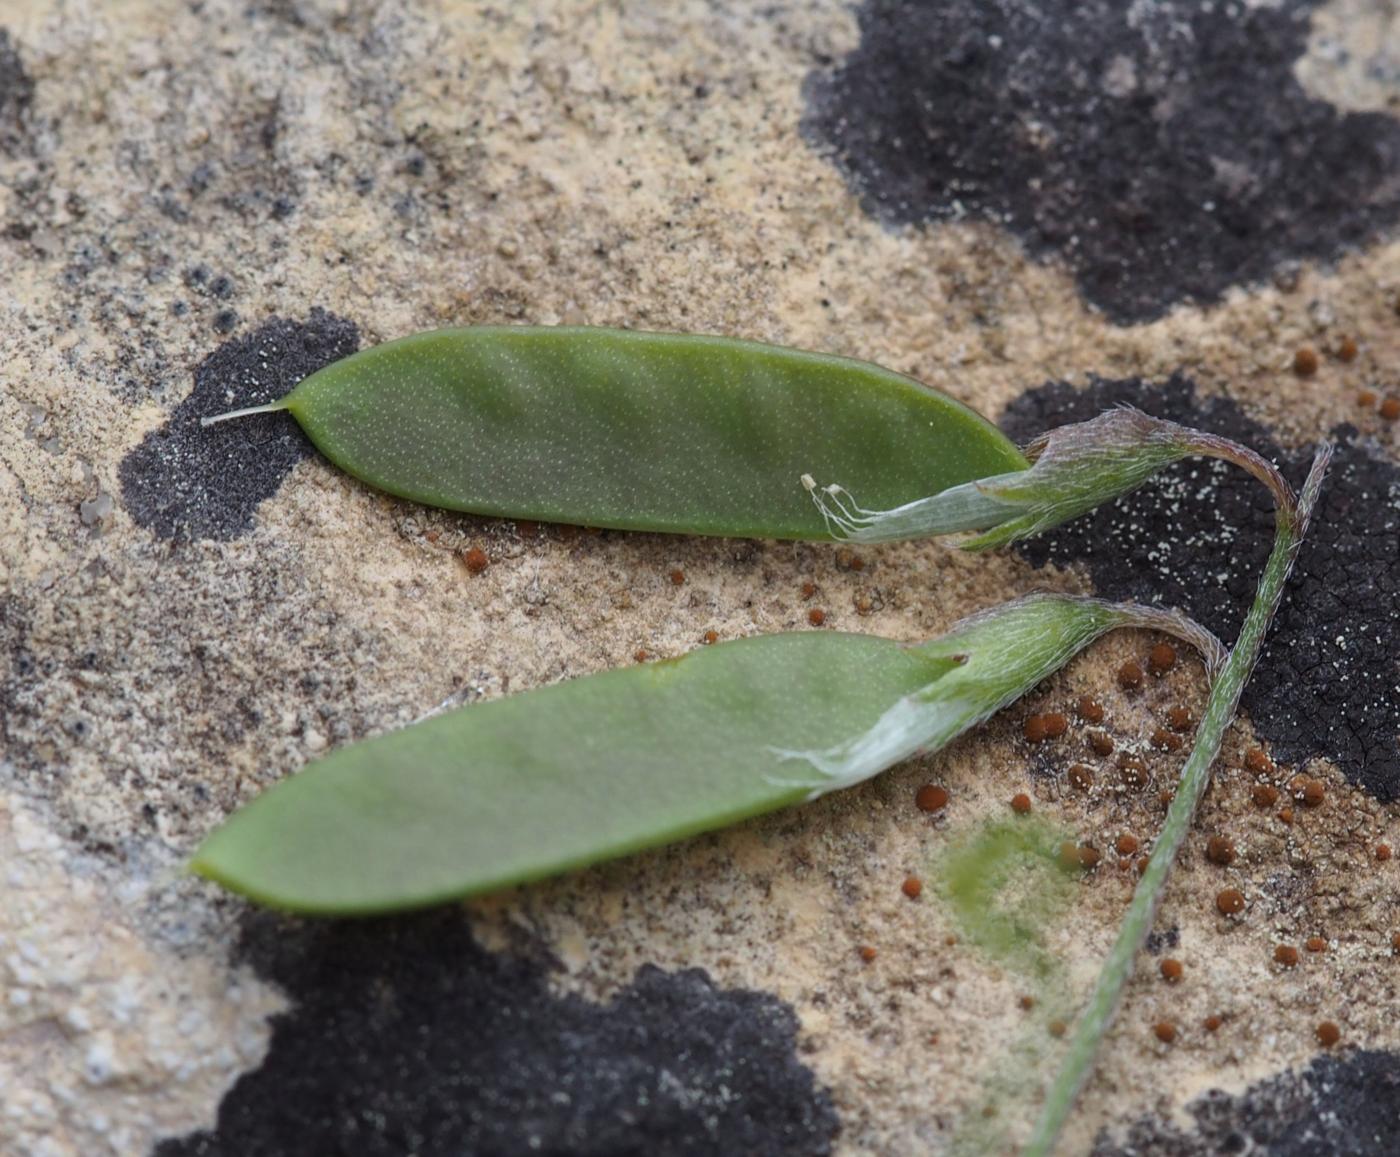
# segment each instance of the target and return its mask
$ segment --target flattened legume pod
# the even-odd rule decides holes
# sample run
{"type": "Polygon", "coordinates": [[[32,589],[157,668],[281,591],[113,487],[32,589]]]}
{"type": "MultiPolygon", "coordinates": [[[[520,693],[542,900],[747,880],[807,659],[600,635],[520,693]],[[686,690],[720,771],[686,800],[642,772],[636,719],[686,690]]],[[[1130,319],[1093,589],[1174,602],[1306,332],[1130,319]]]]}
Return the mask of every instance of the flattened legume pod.
{"type": "Polygon", "coordinates": [[[327,459],[380,490],[427,504],[481,514],[636,530],[796,539],[831,539],[827,520],[801,482],[804,475],[836,479],[872,507],[898,507],[972,480],[1024,470],[1028,463],[1013,444],[976,412],[931,387],[867,362],[728,338],[578,327],[504,327],[452,328],[411,336],[357,353],[311,375],[279,402],[213,419],[272,409],[289,410],[327,459]]]}
{"type": "Polygon", "coordinates": [[[1033,687],[1099,635],[1116,626],[1145,624],[1175,631],[1217,652],[1213,637],[1165,612],[1061,596],[1039,596],[984,612],[930,643],[911,647],[871,636],[813,632],[757,637],[704,648],[680,658],[607,672],[470,706],[340,749],[265,793],[210,836],[194,856],[194,870],[260,902],[299,911],[333,914],[372,913],[433,903],[529,881],[712,829],[859,782],[920,750],[936,750],[1033,687]]]}

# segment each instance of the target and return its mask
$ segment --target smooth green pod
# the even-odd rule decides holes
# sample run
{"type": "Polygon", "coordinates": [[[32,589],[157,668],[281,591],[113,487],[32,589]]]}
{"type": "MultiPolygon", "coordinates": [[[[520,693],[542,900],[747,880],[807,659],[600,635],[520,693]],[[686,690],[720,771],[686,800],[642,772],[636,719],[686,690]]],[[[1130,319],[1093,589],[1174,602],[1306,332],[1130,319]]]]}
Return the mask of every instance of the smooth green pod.
{"type": "Polygon", "coordinates": [[[345,471],[381,490],[426,504],[480,514],[635,530],[794,539],[830,539],[829,522],[810,493],[810,477],[835,478],[871,505],[894,508],[978,479],[1026,469],[1026,458],[979,414],[941,392],[871,363],[736,339],[582,327],[505,327],[450,328],[411,336],[354,354],[313,374],[275,404],[205,419],[206,423],[251,412],[289,410],[322,453],[345,471]]]}
{"type": "Polygon", "coordinates": [[[610,671],[450,712],[332,753],[259,797],[203,842],[193,861],[194,870],[262,903],[305,912],[354,915],[424,905],[525,882],[706,831],[862,781],[920,750],[936,750],[1030,689],[1099,635],[1114,626],[1146,624],[1175,631],[1209,648],[1214,639],[1164,612],[1060,596],[1037,596],[975,616],[934,641],[913,648],[872,636],[814,632],[757,637],[701,649],[682,658],[610,671]]]}

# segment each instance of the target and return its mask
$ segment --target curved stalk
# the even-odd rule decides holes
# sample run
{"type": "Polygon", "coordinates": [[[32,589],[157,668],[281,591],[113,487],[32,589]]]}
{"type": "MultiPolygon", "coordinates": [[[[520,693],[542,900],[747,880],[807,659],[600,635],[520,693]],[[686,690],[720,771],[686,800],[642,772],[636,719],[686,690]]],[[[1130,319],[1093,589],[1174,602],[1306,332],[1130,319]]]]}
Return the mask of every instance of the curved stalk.
{"type": "MultiPolygon", "coordinates": [[[[1209,774],[1284,591],[1286,581],[1302,543],[1333,449],[1326,445],[1317,453],[1299,499],[1278,473],[1265,463],[1274,480],[1264,479],[1279,499],[1274,545],[1258,585],[1256,596],[1234,647],[1211,688],[1209,699],[1197,736],[1155,846],[1088,1003],[1077,1024],[1067,1054],[1050,1089],[1032,1138],[1023,1152],[1024,1157],[1046,1157],[1052,1152],[1081,1089],[1090,1074],[1101,1042],[1108,1031],[1138,953],[1152,925],[1155,912],[1176,857],[1209,780],[1209,774]]],[[[1241,461],[1233,452],[1218,455],[1241,461]]]]}

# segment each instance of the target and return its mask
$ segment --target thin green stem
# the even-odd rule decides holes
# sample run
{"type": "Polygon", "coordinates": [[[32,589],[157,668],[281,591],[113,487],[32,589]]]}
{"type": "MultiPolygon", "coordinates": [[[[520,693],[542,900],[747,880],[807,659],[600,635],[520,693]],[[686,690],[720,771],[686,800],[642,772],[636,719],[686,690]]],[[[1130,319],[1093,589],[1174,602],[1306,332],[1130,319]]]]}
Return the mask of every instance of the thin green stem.
{"type": "Polygon", "coordinates": [[[1153,923],[1155,912],[1176,856],[1185,837],[1245,685],[1253,669],[1304,536],[1331,454],[1330,445],[1317,453],[1300,498],[1294,503],[1290,489],[1275,489],[1275,494],[1288,499],[1277,508],[1275,542],[1236,645],[1213,683],[1197,737],[1153,851],[1087,1005],[1078,1022],[1066,1056],[1049,1091],[1037,1126],[1024,1152],[1024,1157],[1047,1157],[1053,1151],[1063,1127],[1092,1068],[1101,1043],[1110,1026],[1137,955],[1153,923]]]}

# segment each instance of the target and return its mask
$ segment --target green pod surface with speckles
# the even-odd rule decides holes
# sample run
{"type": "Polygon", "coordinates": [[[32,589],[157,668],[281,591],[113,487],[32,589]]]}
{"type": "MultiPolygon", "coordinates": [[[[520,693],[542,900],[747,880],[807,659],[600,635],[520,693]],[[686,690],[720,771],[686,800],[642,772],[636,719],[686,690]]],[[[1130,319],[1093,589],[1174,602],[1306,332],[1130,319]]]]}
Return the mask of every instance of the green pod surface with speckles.
{"type": "Polygon", "coordinates": [[[921,750],[937,750],[1029,690],[1108,629],[1142,623],[1176,626],[1160,612],[1062,596],[1036,596],[969,618],[938,639],[913,647],[862,635],[813,632],[758,637],[702,648],[681,658],[596,674],[456,710],[333,752],[258,798],[205,840],[192,862],[196,871],[260,902],[299,911],[332,914],[372,913],[428,904],[518,884],[696,834],[861,782],[921,750]]]}
{"type": "Polygon", "coordinates": [[[359,352],[310,375],[276,406],[290,411],[327,459],[380,490],[427,504],[481,514],[636,530],[797,539],[830,538],[826,522],[802,484],[803,474],[837,479],[869,506],[894,507],[969,481],[1026,468],[1025,458],[997,429],[968,407],[905,376],[860,361],[728,338],[569,327],[471,327],[423,333],[359,352]]]}

